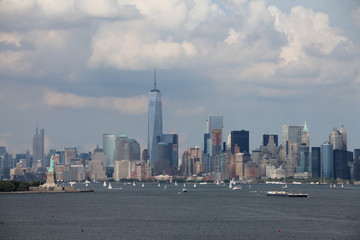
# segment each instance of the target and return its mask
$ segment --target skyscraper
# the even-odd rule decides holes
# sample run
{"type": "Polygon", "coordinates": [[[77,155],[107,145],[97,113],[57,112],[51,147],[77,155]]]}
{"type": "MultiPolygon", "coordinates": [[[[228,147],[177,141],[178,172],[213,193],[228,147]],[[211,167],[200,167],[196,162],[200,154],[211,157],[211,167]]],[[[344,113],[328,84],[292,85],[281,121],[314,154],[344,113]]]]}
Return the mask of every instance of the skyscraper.
{"type": "Polygon", "coordinates": [[[231,141],[231,151],[233,155],[234,153],[235,145],[239,146],[240,148],[240,152],[243,153],[249,153],[249,131],[242,130],[240,131],[231,131],[230,135],[231,141]]]}
{"type": "Polygon", "coordinates": [[[321,160],[321,148],[319,147],[312,147],[311,150],[311,169],[312,177],[315,178],[320,178],[321,176],[321,164],[320,166],[321,160]]]}
{"type": "Polygon", "coordinates": [[[148,152],[151,165],[154,163],[157,144],[162,141],[163,130],[162,119],[162,96],[160,90],[156,88],[156,72],[155,70],[154,81],[154,88],[148,94],[148,102],[149,100],[148,107],[148,152]]]}
{"type": "Polygon", "coordinates": [[[223,121],[223,116],[209,116],[207,123],[207,134],[209,135],[204,135],[204,140],[206,140],[206,142],[204,142],[204,150],[206,149],[206,152],[204,151],[204,154],[208,154],[211,156],[216,155],[221,153],[222,141],[223,121]]]}
{"type": "Polygon", "coordinates": [[[333,151],[333,146],[331,143],[327,142],[326,142],[321,145],[321,177],[324,178],[333,178],[334,176],[334,170],[333,151]]]}
{"type": "Polygon", "coordinates": [[[38,129],[38,127],[36,127],[36,132],[33,138],[33,164],[32,166],[34,170],[37,170],[38,167],[43,167],[44,161],[43,163],[44,157],[44,129],[41,129],[40,132],[42,134],[39,134],[38,129]]]}
{"type": "Polygon", "coordinates": [[[309,139],[309,131],[305,122],[302,133],[301,138],[301,144],[299,150],[299,156],[300,154],[299,161],[298,172],[307,172],[311,173],[311,164],[310,149],[309,144],[310,146],[309,139]]]}
{"type": "Polygon", "coordinates": [[[103,134],[103,146],[104,152],[106,156],[106,167],[110,168],[112,167],[113,169],[114,165],[115,146],[115,135],[113,134],[103,134]]]}
{"type": "Polygon", "coordinates": [[[343,142],[343,137],[339,130],[338,131],[335,127],[331,132],[329,136],[329,141],[333,146],[334,151],[336,149],[340,150],[344,149],[343,142]]]}
{"type": "Polygon", "coordinates": [[[291,125],[293,126],[287,125],[283,125],[282,128],[282,144],[286,151],[286,154],[288,154],[289,148],[291,142],[296,142],[297,144],[298,150],[301,144],[302,134],[304,126],[302,125],[291,125]]]}

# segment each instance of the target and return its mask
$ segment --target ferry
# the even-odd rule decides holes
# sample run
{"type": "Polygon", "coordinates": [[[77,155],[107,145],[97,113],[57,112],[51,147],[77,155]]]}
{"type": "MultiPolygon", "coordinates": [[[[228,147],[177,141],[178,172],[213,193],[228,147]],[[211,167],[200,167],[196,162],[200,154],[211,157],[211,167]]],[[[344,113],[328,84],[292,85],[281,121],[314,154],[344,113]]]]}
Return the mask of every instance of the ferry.
{"type": "Polygon", "coordinates": [[[308,194],[298,193],[293,193],[282,191],[268,191],[266,195],[267,196],[272,196],[289,197],[298,197],[307,198],[308,196],[308,194]]]}

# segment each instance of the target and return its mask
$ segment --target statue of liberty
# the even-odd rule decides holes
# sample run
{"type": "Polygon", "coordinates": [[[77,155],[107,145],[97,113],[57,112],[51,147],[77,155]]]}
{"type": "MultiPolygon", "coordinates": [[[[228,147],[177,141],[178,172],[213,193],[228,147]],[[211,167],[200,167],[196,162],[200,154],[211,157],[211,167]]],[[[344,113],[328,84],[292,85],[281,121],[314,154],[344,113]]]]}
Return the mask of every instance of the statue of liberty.
{"type": "MultiPolygon", "coordinates": [[[[50,166],[48,172],[54,172],[55,170],[55,159],[54,158],[55,154],[54,153],[51,157],[50,162],[50,166]]],[[[55,157],[56,159],[58,158],[56,157],[55,157]]]]}

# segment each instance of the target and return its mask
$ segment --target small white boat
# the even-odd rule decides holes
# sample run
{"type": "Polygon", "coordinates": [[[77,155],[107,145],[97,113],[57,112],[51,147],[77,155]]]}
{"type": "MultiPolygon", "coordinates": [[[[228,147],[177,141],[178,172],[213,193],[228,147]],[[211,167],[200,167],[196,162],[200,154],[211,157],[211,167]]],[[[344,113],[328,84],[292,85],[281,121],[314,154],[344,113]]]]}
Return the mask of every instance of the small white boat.
{"type": "Polygon", "coordinates": [[[88,183],[86,183],[85,186],[88,187],[88,183]]]}
{"type": "Polygon", "coordinates": [[[283,187],[282,185],[282,188],[287,188],[287,184],[286,183],[283,187]]]}
{"type": "Polygon", "coordinates": [[[142,188],[144,188],[144,183],[142,183],[142,188]]]}
{"type": "Polygon", "coordinates": [[[342,183],[341,187],[343,188],[344,186],[342,183]]]}
{"type": "Polygon", "coordinates": [[[184,189],[186,186],[185,182],[183,185],[184,189]]]}
{"type": "Polygon", "coordinates": [[[91,182],[87,180],[83,183],[88,184],[92,183],[91,182]]]}
{"type": "Polygon", "coordinates": [[[106,181],[104,181],[103,186],[104,187],[108,186],[107,185],[106,181]]]}
{"type": "Polygon", "coordinates": [[[195,182],[194,184],[194,188],[198,187],[197,186],[195,182]]]}
{"type": "Polygon", "coordinates": [[[178,186],[177,182],[175,181],[174,185],[177,186],[178,186]]]}
{"type": "Polygon", "coordinates": [[[206,182],[201,182],[200,185],[206,185],[208,183],[206,182]]]}
{"type": "Polygon", "coordinates": [[[231,189],[233,188],[232,183],[232,181],[230,181],[229,186],[230,190],[231,189]]]}
{"type": "Polygon", "coordinates": [[[164,189],[167,189],[167,186],[165,184],[164,189]]]}
{"type": "Polygon", "coordinates": [[[137,183],[133,182],[133,186],[136,186],[136,184],[137,183]]]}
{"type": "Polygon", "coordinates": [[[238,185],[239,186],[235,186],[231,189],[234,190],[241,190],[242,188],[242,187],[238,185]]]}
{"type": "Polygon", "coordinates": [[[248,188],[249,186],[249,189],[251,189],[251,185],[249,184],[248,188]]]}
{"type": "Polygon", "coordinates": [[[160,181],[157,186],[160,187],[160,181]]]}
{"type": "Polygon", "coordinates": [[[187,192],[187,189],[186,188],[182,188],[182,192],[187,192]]]}
{"type": "Polygon", "coordinates": [[[219,180],[216,180],[216,185],[220,185],[220,184],[219,180]]]}
{"type": "Polygon", "coordinates": [[[109,183],[108,188],[108,189],[112,189],[112,187],[111,183],[109,183]]]}
{"type": "Polygon", "coordinates": [[[336,184],[334,184],[333,187],[336,188],[336,184]]]}

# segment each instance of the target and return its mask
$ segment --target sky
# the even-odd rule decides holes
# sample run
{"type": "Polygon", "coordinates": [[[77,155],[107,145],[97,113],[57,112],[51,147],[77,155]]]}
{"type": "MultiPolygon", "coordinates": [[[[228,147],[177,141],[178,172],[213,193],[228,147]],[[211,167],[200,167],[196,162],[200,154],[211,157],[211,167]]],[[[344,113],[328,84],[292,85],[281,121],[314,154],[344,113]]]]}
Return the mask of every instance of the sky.
{"type": "Polygon", "coordinates": [[[319,146],[327,139],[332,129],[344,125],[348,135],[348,149],[360,148],[360,2],[356,0],[338,1],[330,0],[283,0],[257,1],[237,0],[146,0],[60,0],[0,0],[0,144],[13,154],[32,151],[32,143],[37,121],[39,128],[45,128],[45,150],[75,146],[82,152],[93,150],[97,143],[102,146],[102,133],[125,134],[139,142],[142,149],[147,148],[147,92],[153,88],[154,66],[157,70],[157,87],[161,90],[163,98],[163,126],[165,134],[173,130],[179,134],[180,156],[187,147],[202,146],[208,115],[224,116],[224,141],[231,130],[250,130],[250,149],[261,146],[263,134],[277,134],[281,140],[281,125],[302,125],[306,120],[310,133],[310,146],[319,146]]]}

